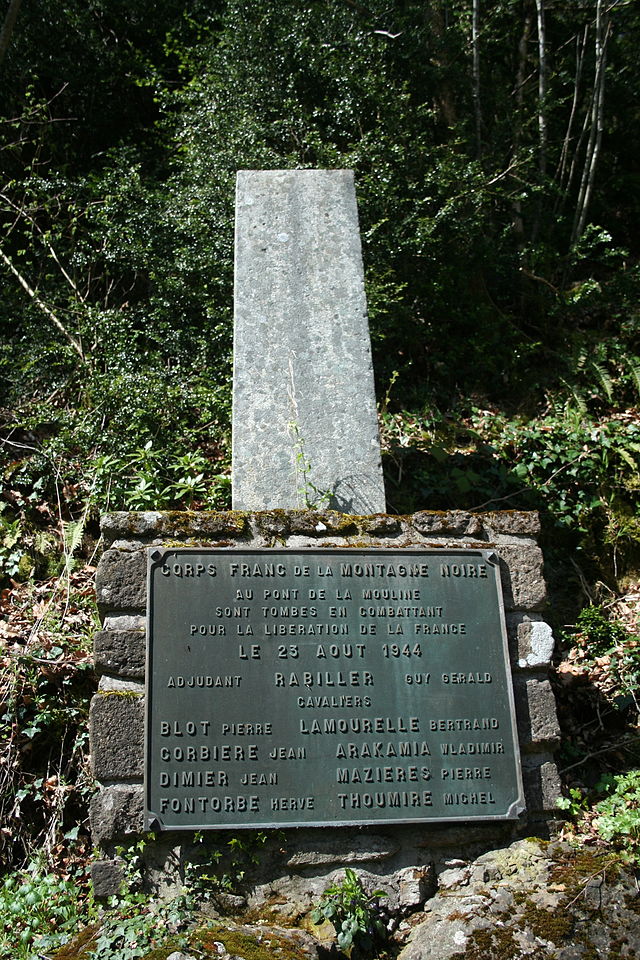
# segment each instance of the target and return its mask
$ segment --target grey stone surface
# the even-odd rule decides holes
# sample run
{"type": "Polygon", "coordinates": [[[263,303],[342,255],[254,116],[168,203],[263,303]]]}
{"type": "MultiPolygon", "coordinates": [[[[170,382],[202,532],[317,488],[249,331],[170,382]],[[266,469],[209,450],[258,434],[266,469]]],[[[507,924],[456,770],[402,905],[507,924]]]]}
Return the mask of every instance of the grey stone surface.
{"type": "Polygon", "coordinates": [[[514,680],[514,691],[520,748],[526,750],[546,748],[553,749],[559,744],[560,732],[557,715],[555,697],[549,681],[545,679],[516,676],[514,680]]]}
{"type": "Polygon", "coordinates": [[[522,669],[534,669],[547,668],[550,664],[554,648],[554,637],[550,626],[540,615],[533,614],[508,614],[507,619],[507,626],[509,638],[512,662],[522,669]]]}
{"type": "Polygon", "coordinates": [[[416,513],[410,518],[413,526],[418,533],[427,536],[431,535],[438,536],[466,536],[480,539],[483,535],[483,528],[480,518],[464,511],[424,511],[416,513]]]}
{"type": "Polygon", "coordinates": [[[141,833],[143,828],[143,786],[128,784],[114,784],[102,789],[92,797],[89,814],[92,836],[95,844],[120,840],[132,834],[141,833]]]}
{"type": "Polygon", "coordinates": [[[561,794],[561,783],[557,765],[551,755],[545,753],[537,755],[524,755],[522,765],[522,771],[526,802],[529,813],[558,813],[557,801],[561,794]]]}
{"type": "Polygon", "coordinates": [[[120,893],[124,880],[124,873],[121,861],[114,859],[105,859],[96,861],[91,864],[91,876],[94,895],[97,900],[104,900],[112,896],[116,896],[120,893]]]}
{"type": "Polygon", "coordinates": [[[544,845],[534,840],[521,840],[504,849],[484,855],[425,904],[423,921],[407,929],[408,940],[397,960],[487,960],[510,959],[589,960],[596,957],[635,957],[640,955],[640,935],[637,922],[638,894],[633,871],[623,867],[613,876],[608,875],[606,867],[611,855],[578,849],[565,850],[561,844],[544,845]],[[590,868],[593,872],[593,883],[584,879],[590,868]]]}
{"type": "Polygon", "coordinates": [[[143,873],[146,891],[161,900],[172,899],[184,891],[185,877],[184,873],[185,865],[182,848],[175,835],[170,833],[160,833],[153,842],[147,845],[142,854],[144,866],[143,873]]]}
{"type": "Polygon", "coordinates": [[[372,536],[385,537],[394,535],[400,533],[402,528],[400,518],[384,514],[361,518],[359,529],[364,533],[372,536]]]}
{"type": "Polygon", "coordinates": [[[144,694],[144,684],[138,680],[128,679],[106,675],[103,675],[100,679],[97,690],[101,693],[110,693],[114,692],[127,693],[144,694]]]}
{"type": "Polygon", "coordinates": [[[542,552],[536,544],[523,542],[519,544],[500,544],[496,551],[500,557],[505,606],[505,610],[538,610],[544,607],[547,599],[546,586],[544,581],[542,552]]]}
{"type": "Polygon", "coordinates": [[[379,440],[353,173],[345,170],[239,171],[236,198],[234,377],[233,396],[233,506],[238,509],[300,508],[328,497],[328,506],[346,513],[367,514],[385,511],[379,440]]]}
{"type": "Polygon", "coordinates": [[[101,615],[117,610],[124,612],[137,610],[144,611],[146,603],[146,571],[147,567],[146,552],[142,550],[132,552],[115,550],[107,550],[101,557],[96,573],[96,599],[101,615]]]}
{"type": "Polygon", "coordinates": [[[399,888],[398,899],[399,908],[403,911],[415,909],[422,905],[427,898],[435,893],[436,884],[433,865],[418,867],[409,867],[399,871],[396,876],[399,888]]]}
{"type": "Polygon", "coordinates": [[[504,510],[506,511],[489,511],[481,514],[482,521],[491,539],[495,536],[503,535],[520,536],[530,538],[536,538],[540,533],[540,520],[537,511],[504,510]]]}
{"type": "Polygon", "coordinates": [[[102,630],[94,635],[94,663],[97,673],[108,673],[130,678],[143,678],[145,670],[146,634],[144,629],[136,630],[102,630]]]}
{"type": "Polygon", "coordinates": [[[106,631],[125,631],[129,630],[138,631],[146,631],[146,616],[141,614],[123,615],[113,612],[105,616],[103,622],[103,629],[106,631]]]}
{"type": "Polygon", "coordinates": [[[315,842],[302,845],[289,856],[286,864],[291,867],[318,866],[339,863],[349,864],[356,863],[383,861],[388,859],[396,853],[399,847],[398,843],[389,837],[378,837],[366,834],[361,836],[354,835],[350,840],[349,849],[345,850],[344,837],[330,837],[324,838],[316,837],[315,842]]]}
{"type": "Polygon", "coordinates": [[[91,757],[93,772],[97,779],[104,781],[119,780],[129,780],[142,777],[143,767],[144,697],[130,692],[97,693],[91,700],[89,725],[91,757]]]}

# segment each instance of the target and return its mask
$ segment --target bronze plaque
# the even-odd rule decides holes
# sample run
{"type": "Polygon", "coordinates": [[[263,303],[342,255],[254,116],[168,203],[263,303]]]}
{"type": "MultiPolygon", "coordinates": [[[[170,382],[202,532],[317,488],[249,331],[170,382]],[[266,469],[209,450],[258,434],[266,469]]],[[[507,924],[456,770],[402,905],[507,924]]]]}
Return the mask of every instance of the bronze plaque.
{"type": "Polygon", "coordinates": [[[154,548],[149,556],[147,698],[145,787],[147,829],[202,829],[373,824],[516,818],[524,808],[512,689],[497,556],[484,550],[249,550],[154,548]]]}

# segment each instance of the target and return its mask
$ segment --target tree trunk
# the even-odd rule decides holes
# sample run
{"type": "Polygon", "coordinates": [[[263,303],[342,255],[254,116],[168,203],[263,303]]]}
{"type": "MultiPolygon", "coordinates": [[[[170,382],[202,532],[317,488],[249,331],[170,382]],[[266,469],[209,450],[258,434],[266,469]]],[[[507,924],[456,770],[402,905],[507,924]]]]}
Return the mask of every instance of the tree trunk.
{"type": "Polygon", "coordinates": [[[1,66],[8,48],[21,4],[21,0],[11,0],[8,8],[0,34],[0,66],[1,66]]]}
{"type": "Polygon", "coordinates": [[[479,38],[480,0],[473,0],[472,23],[472,51],[473,61],[472,66],[473,94],[476,134],[477,152],[479,158],[482,154],[482,121],[481,98],[480,63],[479,38]]]}
{"type": "Polygon", "coordinates": [[[538,119],[539,141],[539,163],[540,173],[544,176],[546,172],[547,148],[546,91],[546,74],[547,70],[546,57],[545,21],[544,0],[536,0],[539,63],[538,76],[538,119]]]}

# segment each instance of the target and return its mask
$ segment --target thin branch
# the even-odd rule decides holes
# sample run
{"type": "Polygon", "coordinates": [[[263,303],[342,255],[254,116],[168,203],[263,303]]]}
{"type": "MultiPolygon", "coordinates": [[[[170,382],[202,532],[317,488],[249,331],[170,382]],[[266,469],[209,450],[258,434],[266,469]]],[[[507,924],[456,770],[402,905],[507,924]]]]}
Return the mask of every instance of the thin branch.
{"type": "Polygon", "coordinates": [[[551,289],[556,295],[560,295],[560,290],[549,281],[544,278],[537,275],[533,273],[527,269],[525,267],[521,266],[519,271],[529,278],[538,282],[542,283],[551,289]]]}
{"type": "Polygon", "coordinates": [[[572,105],[558,165],[554,178],[562,188],[570,144],[572,139],[573,126],[578,104],[581,80],[588,35],[589,26],[585,25],[582,40],[576,34],[576,64],[572,105]]]}
{"type": "Polygon", "coordinates": [[[621,862],[622,858],[619,856],[613,856],[604,866],[582,880],[581,879],[582,888],[571,901],[563,905],[562,909],[565,911],[575,903],[583,893],[586,893],[586,889],[591,880],[602,874],[604,879],[608,868],[621,862]]]}
{"type": "Polygon", "coordinates": [[[0,247],[0,257],[11,271],[25,291],[42,312],[47,316],[70,343],[78,354],[82,361],[87,362],[80,342],[70,333],[52,310],[43,302],[35,291],[29,284],[0,247]]]}
{"type": "Polygon", "coordinates": [[[19,217],[23,217],[29,221],[38,233],[42,242],[59,268],[63,276],[70,286],[81,303],[86,304],[86,298],[82,294],[78,287],[61,262],[55,250],[49,241],[45,237],[41,228],[33,216],[24,209],[20,207],[5,194],[0,192],[0,197],[10,206],[14,209],[19,217]]]}
{"type": "Polygon", "coordinates": [[[589,760],[595,757],[611,752],[620,748],[636,742],[640,740],[640,736],[634,736],[617,742],[599,750],[588,753],[580,760],[563,768],[559,772],[562,774],[577,767],[581,766],[589,760]]]}
{"type": "MultiPolygon", "coordinates": [[[[470,512],[479,511],[492,504],[510,500],[526,492],[530,492],[532,488],[528,486],[525,486],[512,493],[498,498],[493,498],[473,507],[469,508],[470,512]]],[[[544,487],[548,484],[560,473],[582,458],[585,455],[581,452],[578,456],[563,464],[548,477],[540,486],[544,487]]]]}

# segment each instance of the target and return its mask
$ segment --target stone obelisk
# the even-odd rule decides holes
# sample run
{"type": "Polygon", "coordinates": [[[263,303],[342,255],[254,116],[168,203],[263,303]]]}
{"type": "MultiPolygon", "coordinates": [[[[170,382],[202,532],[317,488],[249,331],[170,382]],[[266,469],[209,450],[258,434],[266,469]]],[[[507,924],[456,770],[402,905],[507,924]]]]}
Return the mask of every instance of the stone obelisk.
{"type": "Polygon", "coordinates": [[[235,254],[235,309],[233,410],[233,508],[255,510],[317,506],[354,514],[385,512],[385,504],[359,230],[353,173],[346,170],[239,171],[237,178],[235,254]]]}

